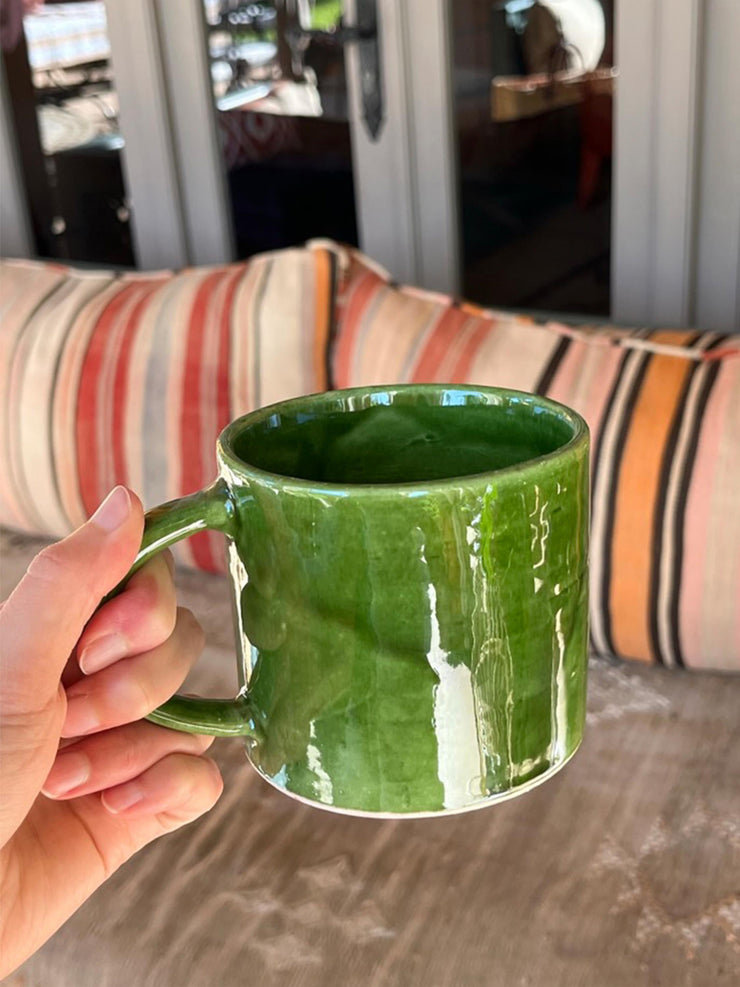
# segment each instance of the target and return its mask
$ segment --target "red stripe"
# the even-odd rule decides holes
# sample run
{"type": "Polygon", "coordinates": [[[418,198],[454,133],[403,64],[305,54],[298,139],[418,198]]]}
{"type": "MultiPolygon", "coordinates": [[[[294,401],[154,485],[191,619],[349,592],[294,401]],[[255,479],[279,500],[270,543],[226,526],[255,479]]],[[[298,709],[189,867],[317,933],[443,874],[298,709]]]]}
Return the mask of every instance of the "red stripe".
{"type": "Polygon", "coordinates": [[[410,380],[415,383],[432,382],[439,379],[439,370],[444,357],[448,354],[455,337],[462,329],[466,322],[470,321],[471,316],[457,308],[451,307],[441,317],[422,350],[417,363],[410,376],[410,380]]]}
{"type": "Polygon", "coordinates": [[[472,363],[479,348],[485,338],[493,330],[493,323],[487,320],[480,320],[469,334],[464,344],[462,351],[451,376],[451,383],[471,383],[469,377],[472,363]]]}
{"type": "Polygon", "coordinates": [[[99,382],[101,369],[110,331],[132,293],[137,290],[138,284],[124,286],[102,312],[90,336],[81,371],[77,397],[76,420],[77,465],[81,498],[86,515],[91,515],[98,505],[106,491],[101,489],[101,457],[97,439],[97,423],[101,410],[98,405],[99,382]]]}
{"type": "MultiPolygon", "coordinates": [[[[180,494],[185,495],[200,489],[204,483],[204,468],[201,437],[202,409],[201,369],[206,320],[211,299],[223,272],[217,271],[206,277],[198,289],[192,306],[186,343],[186,361],[184,370],[180,425],[180,457],[181,463],[180,494]]],[[[197,567],[213,571],[215,564],[208,539],[202,536],[196,536],[190,540],[193,560],[197,567]]]]}
{"type": "Polygon", "coordinates": [[[358,281],[356,288],[348,299],[344,310],[341,315],[341,326],[339,331],[335,357],[334,376],[337,388],[350,387],[354,383],[350,378],[350,370],[355,344],[360,330],[360,326],[364,312],[375,291],[388,285],[374,272],[366,271],[358,281]]]}
{"type": "Polygon", "coordinates": [[[114,474],[114,484],[129,484],[129,477],[126,465],[125,445],[126,411],[131,353],[136,336],[141,327],[141,314],[153,294],[161,285],[161,281],[138,283],[142,291],[139,301],[132,307],[125,325],[117,356],[113,390],[112,443],[114,474]]]}

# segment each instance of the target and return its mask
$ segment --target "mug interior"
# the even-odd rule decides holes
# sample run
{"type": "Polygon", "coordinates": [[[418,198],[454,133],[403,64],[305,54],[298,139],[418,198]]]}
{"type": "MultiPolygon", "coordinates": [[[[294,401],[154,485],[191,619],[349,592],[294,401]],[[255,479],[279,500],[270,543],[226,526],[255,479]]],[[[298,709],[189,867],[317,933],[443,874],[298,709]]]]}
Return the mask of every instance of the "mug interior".
{"type": "Polygon", "coordinates": [[[580,430],[580,419],[566,408],[538,396],[512,391],[431,385],[332,392],[288,401],[244,418],[225,431],[225,445],[241,463],[278,476],[313,482],[346,485],[415,483],[451,479],[506,469],[558,452],[575,439],[580,430]]]}

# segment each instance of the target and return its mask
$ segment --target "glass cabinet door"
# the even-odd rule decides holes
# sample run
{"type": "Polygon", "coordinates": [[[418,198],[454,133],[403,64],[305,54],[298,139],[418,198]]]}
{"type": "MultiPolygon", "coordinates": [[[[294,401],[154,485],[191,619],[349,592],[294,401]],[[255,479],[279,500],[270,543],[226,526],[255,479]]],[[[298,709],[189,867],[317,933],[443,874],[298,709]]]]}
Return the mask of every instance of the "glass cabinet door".
{"type": "Polygon", "coordinates": [[[610,308],[612,114],[616,77],[613,41],[613,0],[455,0],[451,7],[454,142],[457,151],[462,293],[479,303],[517,308],[608,315],[610,308]]]}
{"type": "Polygon", "coordinates": [[[310,238],[326,236],[352,245],[358,242],[353,169],[342,26],[342,0],[295,0],[291,2],[245,2],[241,0],[203,0],[207,27],[207,44],[214,104],[237,253],[240,258],[261,251],[301,243],[310,238]]]}
{"type": "Polygon", "coordinates": [[[102,0],[57,3],[19,0],[4,4],[1,43],[11,124],[17,152],[36,254],[40,256],[66,260],[132,266],[135,262],[130,220],[130,205],[122,165],[124,141],[118,122],[118,99],[111,65],[105,6],[102,0]]]}

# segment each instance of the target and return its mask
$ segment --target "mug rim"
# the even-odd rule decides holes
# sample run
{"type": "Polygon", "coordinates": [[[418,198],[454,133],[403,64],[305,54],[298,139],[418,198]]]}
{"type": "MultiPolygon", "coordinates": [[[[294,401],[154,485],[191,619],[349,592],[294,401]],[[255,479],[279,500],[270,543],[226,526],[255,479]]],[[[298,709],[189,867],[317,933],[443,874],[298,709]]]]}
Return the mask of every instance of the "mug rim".
{"type": "Polygon", "coordinates": [[[279,401],[252,411],[233,420],[221,432],[217,441],[218,462],[241,480],[250,479],[281,490],[314,491],[341,496],[386,492],[414,494],[460,488],[460,484],[487,481],[496,482],[526,479],[530,474],[539,472],[546,464],[568,457],[589,441],[589,427],[581,415],[564,404],[534,393],[515,389],[469,384],[428,383],[375,385],[316,392],[279,401]],[[368,406],[386,404],[372,399],[374,395],[389,395],[412,392],[420,394],[440,394],[447,392],[497,399],[486,404],[517,403],[540,406],[572,427],[573,433],[568,441],[550,452],[507,466],[476,473],[459,474],[438,479],[385,483],[357,483],[320,481],[271,472],[242,459],[234,450],[234,441],[244,428],[258,423],[277,414],[340,397],[361,397],[370,399],[368,406]]]}

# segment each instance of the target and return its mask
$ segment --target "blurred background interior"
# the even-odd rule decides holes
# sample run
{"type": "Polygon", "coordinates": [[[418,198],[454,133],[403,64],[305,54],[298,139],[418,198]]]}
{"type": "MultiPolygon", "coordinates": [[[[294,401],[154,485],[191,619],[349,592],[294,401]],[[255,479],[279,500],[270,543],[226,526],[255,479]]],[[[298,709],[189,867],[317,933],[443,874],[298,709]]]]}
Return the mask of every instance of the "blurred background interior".
{"type": "MultiPolygon", "coordinates": [[[[394,0],[132,0],[126,4],[20,0],[3,8],[4,116],[18,155],[20,182],[29,209],[33,254],[62,260],[144,267],[220,262],[325,236],[362,247],[402,279],[463,295],[485,306],[685,321],[702,313],[695,297],[709,289],[699,283],[678,306],[651,306],[615,294],[615,247],[626,254],[640,231],[625,229],[657,195],[632,180],[647,138],[660,142],[646,107],[636,107],[633,128],[625,108],[621,133],[634,133],[634,147],[615,142],[614,105],[620,74],[615,58],[615,0],[466,0],[398,3],[394,0]],[[622,223],[615,226],[615,154],[623,155],[622,223]],[[172,247],[147,249],[147,224],[157,225],[172,247]],[[172,201],[166,223],[155,216],[172,201]],[[158,161],[146,163],[162,141],[158,161]]],[[[630,55],[630,72],[643,75],[644,102],[658,113],[665,97],[681,115],[684,93],[699,102],[667,135],[679,157],[684,143],[701,158],[697,129],[701,99],[715,100],[699,55],[695,67],[705,78],[701,87],[681,70],[678,83],[639,62],[664,26],[682,32],[681,16],[659,11],[661,0],[651,0],[626,24],[644,46],[630,55]]],[[[686,261],[658,216],[644,235],[663,237],[675,263],[702,268],[703,258],[686,261]]],[[[681,221],[699,235],[697,201],[674,203],[681,221]]],[[[701,185],[701,178],[663,162],[675,172],[663,189],[701,185]]],[[[713,150],[709,169],[731,170],[727,147],[713,150]]],[[[702,23],[699,37],[721,44],[721,24],[702,23]]]]}

